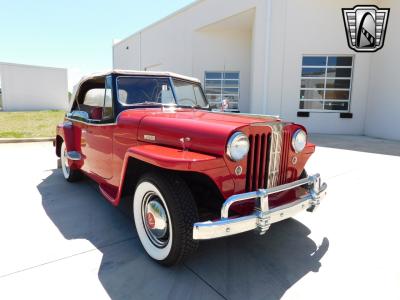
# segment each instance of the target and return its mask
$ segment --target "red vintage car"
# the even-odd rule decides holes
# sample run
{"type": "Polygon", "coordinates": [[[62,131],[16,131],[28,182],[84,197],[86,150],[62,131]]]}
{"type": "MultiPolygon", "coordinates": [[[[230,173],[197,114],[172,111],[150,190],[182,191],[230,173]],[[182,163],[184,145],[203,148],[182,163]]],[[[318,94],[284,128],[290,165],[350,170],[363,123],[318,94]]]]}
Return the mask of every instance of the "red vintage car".
{"type": "Polygon", "coordinates": [[[109,73],[95,74],[82,80],[73,97],[64,122],[57,127],[56,154],[60,157],[64,178],[71,182],[81,179],[84,174],[97,182],[104,197],[114,205],[123,207],[129,211],[133,217],[139,238],[148,255],[161,264],[171,265],[181,260],[196,249],[199,240],[218,238],[253,230],[263,234],[267,231],[271,224],[291,217],[296,213],[303,210],[313,211],[319,204],[326,192],[326,183],[321,184],[320,174],[309,176],[304,169],[306,162],[315,150],[315,146],[307,141],[307,134],[304,127],[272,116],[211,112],[199,80],[167,72],[147,72],[115,70],[109,73]]]}

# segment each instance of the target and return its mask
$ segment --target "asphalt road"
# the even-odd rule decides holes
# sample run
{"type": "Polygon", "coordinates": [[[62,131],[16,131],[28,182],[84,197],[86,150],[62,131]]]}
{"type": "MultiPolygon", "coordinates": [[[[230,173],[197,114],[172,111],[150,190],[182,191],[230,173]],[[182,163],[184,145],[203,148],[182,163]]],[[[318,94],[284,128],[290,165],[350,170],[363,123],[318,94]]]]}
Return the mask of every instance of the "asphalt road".
{"type": "Polygon", "coordinates": [[[198,252],[183,264],[172,268],[161,267],[146,256],[134,229],[133,222],[102,198],[94,183],[88,180],[73,184],[65,182],[60,170],[56,168],[56,160],[51,143],[0,144],[0,299],[264,299],[400,299],[400,221],[399,217],[400,197],[397,188],[400,183],[400,143],[359,137],[325,136],[314,136],[314,141],[321,145],[308,164],[308,173],[319,172],[328,184],[328,196],[315,213],[303,213],[292,219],[273,225],[266,235],[261,237],[250,233],[224,239],[202,242],[198,252]]]}

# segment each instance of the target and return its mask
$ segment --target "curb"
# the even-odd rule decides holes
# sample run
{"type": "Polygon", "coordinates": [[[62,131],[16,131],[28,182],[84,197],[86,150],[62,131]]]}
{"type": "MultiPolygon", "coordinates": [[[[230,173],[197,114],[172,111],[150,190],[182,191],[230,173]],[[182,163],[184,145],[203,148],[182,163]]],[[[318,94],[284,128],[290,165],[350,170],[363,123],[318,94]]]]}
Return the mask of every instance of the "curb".
{"type": "Polygon", "coordinates": [[[38,138],[0,138],[0,144],[5,143],[22,143],[39,142],[53,141],[56,139],[54,138],[46,137],[44,138],[40,137],[38,138]]]}

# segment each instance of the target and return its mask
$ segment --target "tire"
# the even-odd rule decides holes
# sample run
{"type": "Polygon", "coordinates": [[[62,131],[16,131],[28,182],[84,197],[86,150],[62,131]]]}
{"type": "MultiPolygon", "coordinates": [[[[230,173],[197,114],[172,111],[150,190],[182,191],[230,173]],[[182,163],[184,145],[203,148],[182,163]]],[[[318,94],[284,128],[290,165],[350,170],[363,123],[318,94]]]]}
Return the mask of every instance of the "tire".
{"type": "Polygon", "coordinates": [[[81,171],[79,170],[71,169],[68,164],[67,154],[67,150],[64,142],[62,142],[61,147],[61,164],[62,172],[64,176],[65,179],[70,182],[75,182],[81,180],[83,176],[81,171]]]}
{"type": "Polygon", "coordinates": [[[149,173],[142,176],[137,184],[133,199],[133,212],[136,229],[141,242],[145,250],[150,257],[162,265],[169,266],[173,265],[181,261],[197,249],[198,241],[193,240],[193,224],[198,221],[198,214],[196,205],[190,190],[184,181],[178,176],[170,174],[156,173],[149,173]]]}

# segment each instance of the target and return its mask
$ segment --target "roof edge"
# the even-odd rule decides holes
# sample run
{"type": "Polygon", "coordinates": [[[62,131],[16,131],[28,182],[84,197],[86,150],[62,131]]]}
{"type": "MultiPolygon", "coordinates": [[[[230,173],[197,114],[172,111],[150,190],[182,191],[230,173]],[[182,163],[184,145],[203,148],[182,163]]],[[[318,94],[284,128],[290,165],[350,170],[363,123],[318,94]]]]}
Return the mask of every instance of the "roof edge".
{"type": "Polygon", "coordinates": [[[108,71],[89,74],[86,76],[82,77],[81,81],[83,81],[92,78],[114,74],[120,75],[135,76],[135,75],[140,76],[161,76],[172,77],[185,80],[196,82],[200,83],[201,81],[197,78],[184,75],[172,72],[164,71],[151,71],[129,70],[117,69],[113,69],[108,71]]]}
{"type": "Polygon", "coordinates": [[[202,2],[207,1],[205,0],[195,0],[195,1],[185,6],[166,16],[155,22],[148,25],[128,36],[122,39],[113,45],[113,47],[118,45],[133,37],[138,34],[155,26],[179,14],[186,11],[202,2]]]}
{"type": "Polygon", "coordinates": [[[36,65],[22,64],[18,63],[2,62],[0,60],[0,65],[17,66],[23,67],[38,68],[52,69],[57,70],[63,70],[67,71],[67,68],[56,67],[46,66],[36,65]]]}

